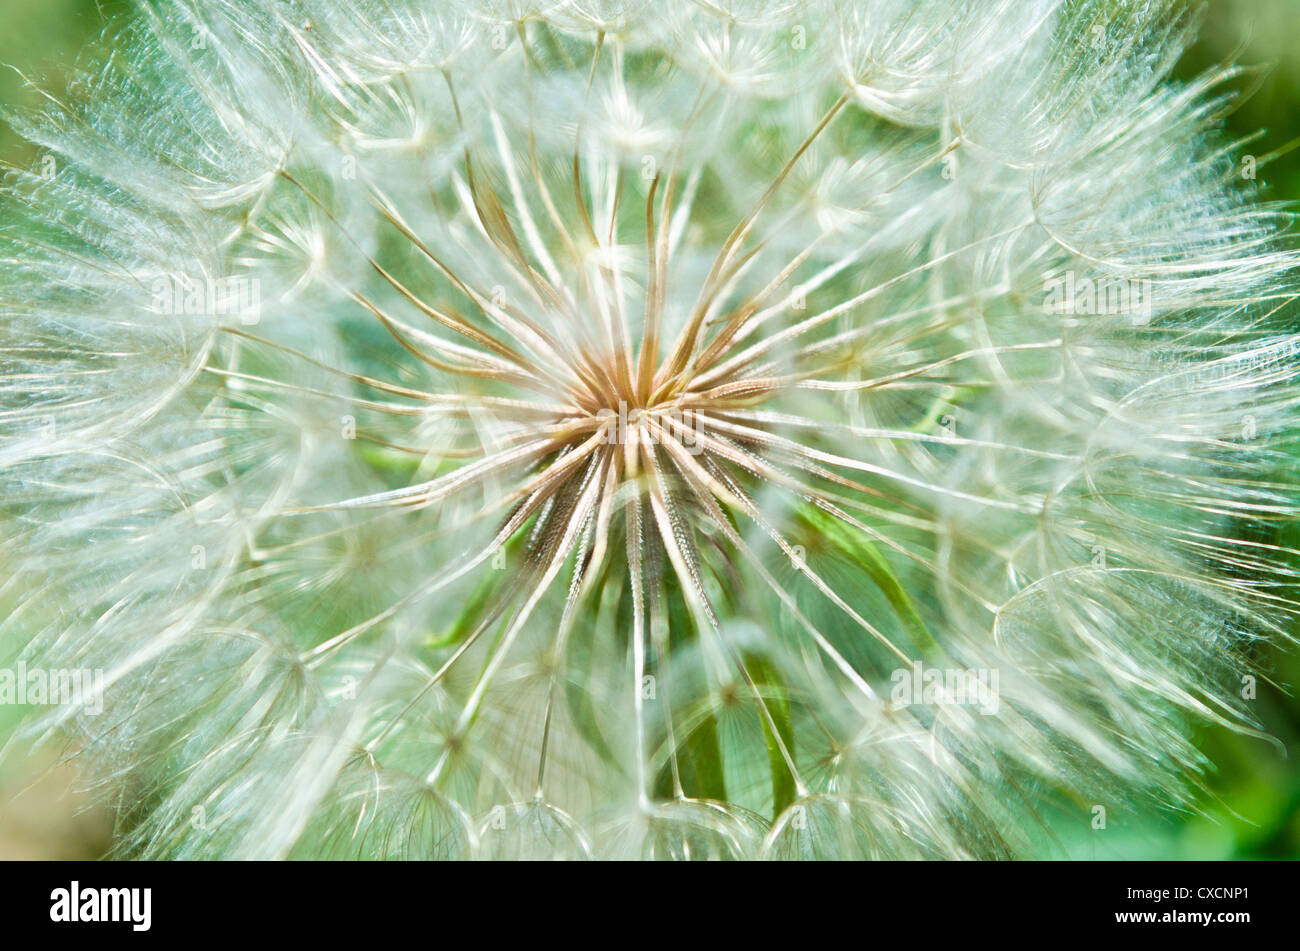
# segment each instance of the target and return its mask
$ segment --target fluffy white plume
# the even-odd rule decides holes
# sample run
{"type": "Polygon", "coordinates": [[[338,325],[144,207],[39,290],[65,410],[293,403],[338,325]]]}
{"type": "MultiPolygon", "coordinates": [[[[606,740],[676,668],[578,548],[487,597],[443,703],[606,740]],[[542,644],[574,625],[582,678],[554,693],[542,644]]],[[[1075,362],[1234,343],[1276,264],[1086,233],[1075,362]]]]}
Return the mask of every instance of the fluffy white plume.
{"type": "Polygon", "coordinates": [[[1204,760],[1190,738],[1197,722],[1254,729],[1242,691],[1252,641],[1286,638],[1295,621],[1299,342],[1289,215],[1256,200],[1217,124],[1232,101],[1230,70],[1182,85],[1167,78],[1196,24],[1161,3],[1078,0],[481,0],[161,0],[149,4],[67,99],[13,121],[43,152],[37,168],[9,176],[0,244],[0,465],[11,611],[1,630],[30,665],[104,670],[104,713],[61,707],[33,727],[71,736],[119,807],[120,854],[169,857],[978,857],[1041,853],[1043,811],[1131,801],[1187,803],[1204,760]]]}

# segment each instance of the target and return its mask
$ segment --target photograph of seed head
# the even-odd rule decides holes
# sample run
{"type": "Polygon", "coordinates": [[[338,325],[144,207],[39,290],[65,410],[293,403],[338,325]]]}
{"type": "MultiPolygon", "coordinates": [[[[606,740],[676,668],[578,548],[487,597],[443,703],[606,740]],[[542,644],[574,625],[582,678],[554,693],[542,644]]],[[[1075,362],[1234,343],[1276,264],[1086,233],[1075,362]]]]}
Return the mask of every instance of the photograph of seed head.
{"type": "Polygon", "coordinates": [[[1126,0],[63,0],[42,6],[2,0],[0,270],[0,859],[1209,859],[1300,857],[1300,708],[1300,257],[1292,221],[1300,191],[1300,8],[1285,0],[1198,4],[1126,0]]]}

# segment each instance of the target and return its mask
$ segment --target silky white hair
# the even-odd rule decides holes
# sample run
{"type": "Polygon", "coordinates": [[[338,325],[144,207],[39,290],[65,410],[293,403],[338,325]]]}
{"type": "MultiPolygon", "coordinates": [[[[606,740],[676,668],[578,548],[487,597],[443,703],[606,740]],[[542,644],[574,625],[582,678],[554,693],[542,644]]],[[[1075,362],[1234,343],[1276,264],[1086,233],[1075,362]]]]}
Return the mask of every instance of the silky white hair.
{"type": "Polygon", "coordinates": [[[1193,803],[1205,758],[1191,740],[1197,724],[1252,731],[1253,643],[1286,640],[1295,617],[1299,352],[1290,213],[1254,198],[1254,160],[1218,129],[1234,100],[1232,68],[1181,83],[1168,78],[1196,23],[1180,10],[1145,0],[437,0],[157,0],[142,8],[65,98],[11,121],[41,152],[37,166],[8,176],[0,241],[0,459],[9,615],[0,632],[28,664],[104,671],[103,714],[59,707],[31,728],[70,741],[119,813],[118,854],[148,857],[990,857],[1051,854],[1049,812],[1085,826],[1095,805],[1193,803]],[[982,683],[978,705],[941,685],[982,683]]]}

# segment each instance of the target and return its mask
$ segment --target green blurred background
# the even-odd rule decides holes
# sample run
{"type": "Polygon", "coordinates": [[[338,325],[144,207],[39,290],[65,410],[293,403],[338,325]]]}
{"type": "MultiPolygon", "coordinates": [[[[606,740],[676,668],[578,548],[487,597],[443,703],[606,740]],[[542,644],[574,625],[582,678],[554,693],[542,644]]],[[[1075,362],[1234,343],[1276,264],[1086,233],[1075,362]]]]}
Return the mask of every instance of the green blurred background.
{"type": "MultiPolygon", "coordinates": [[[[1195,816],[1153,809],[1131,814],[1110,808],[1105,830],[1092,830],[1090,814],[1053,816],[1052,831],[1066,855],[1077,858],[1300,858],[1300,755],[1289,759],[1274,745],[1218,729],[1204,730],[1201,747],[1219,767],[1208,779],[1203,811],[1195,816]]],[[[1266,199],[1300,201],[1300,148],[1290,149],[1300,138],[1300,0],[1210,0],[1199,42],[1184,57],[1179,73],[1187,78],[1228,59],[1262,69],[1243,84],[1256,90],[1226,122],[1234,139],[1265,130],[1246,150],[1262,160],[1258,178],[1266,199]]],[[[33,754],[21,744],[3,744],[14,724],[14,709],[0,707],[0,858],[93,858],[104,853],[112,823],[107,812],[87,807],[75,790],[77,778],[72,766],[58,766],[58,750],[33,754]]],[[[67,66],[92,51],[108,19],[129,9],[127,0],[0,0],[0,105],[33,105],[39,98],[33,83],[57,92],[64,85],[67,66]]],[[[1272,682],[1260,681],[1256,708],[1265,729],[1289,750],[1300,752],[1300,703],[1293,686],[1300,682],[1300,653],[1275,651],[1260,659],[1272,682]]],[[[30,167],[37,158],[35,151],[0,123],[0,162],[30,167]]]]}

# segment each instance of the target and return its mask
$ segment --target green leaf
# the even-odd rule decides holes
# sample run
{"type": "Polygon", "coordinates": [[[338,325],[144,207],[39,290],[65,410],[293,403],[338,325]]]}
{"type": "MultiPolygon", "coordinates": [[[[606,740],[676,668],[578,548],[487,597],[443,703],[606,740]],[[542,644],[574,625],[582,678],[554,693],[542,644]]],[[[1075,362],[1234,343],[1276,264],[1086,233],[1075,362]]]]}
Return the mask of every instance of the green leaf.
{"type": "Polygon", "coordinates": [[[625,772],[600,726],[600,718],[592,692],[586,687],[600,645],[596,641],[597,631],[609,630],[609,625],[600,623],[600,615],[607,615],[611,609],[603,595],[610,591],[617,592],[613,609],[616,621],[626,610],[630,618],[630,593],[623,592],[628,586],[611,569],[617,562],[610,561],[592,589],[598,602],[589,613],[589,603],[585,601],[575,606],[577,618],[569,635],[566,649],[564,687],[565,702],[575,727],[584,740],[599,757],[621,773],[625,772]]]}
{"type": "Polygon", "coordinates": [[[495,557],[487,563],[489,568],[472,591],[449,628],[441,633],[431,633],[424,643],[428,649],[439,649],[457,645],[476,628],[484,617],[495,595],[504,589],[515,573],[506,567],[517,562],[518,551],[531,528],[529,521],[507,540],[495,557]],[[504,564],[497,568],[497,558],[504,558],[504,564]]]}
{"type": "Polygon", "coordinates": [[[855,565],[865,571],[872,581],[880,590],[922,654],[930,658],[940,652],[940,648],[893,569],[877,548],[861,531],[820,509],[809,506],[800,515],[807,528],[825,543],[834,547],[855,565]]]}
{"type": "MultiPolygon", "coordinates": [[[[755,654],[746,654],[745,665],[763,697],[765,705],[788,752],[794,756],[794,734],[789,690],[775,667],[764,658],[755,654]]],[[[780,815],[795,799],[796,784],[767,719],[763,717],[762,724],[767,747],[773,786],[773,817],[780,815]]]]}
{"type": "MultiPolygon", "coordinates": [[[[726,801],[727,797],[724,767],[716,717],[710,712],[678,745],[676,755],[684,794],[691,797],[726,801]]],[[[664,604],[667,610],[669,652],[698,641],[698,632],[693,615],[687,606],[676,575],[669,574],[664,579],[664,604]]],[[[671,766],[666,766],[657,784],[667,794],[671,792],[671,766]]]]}

